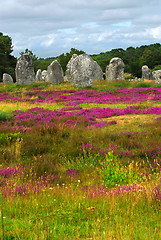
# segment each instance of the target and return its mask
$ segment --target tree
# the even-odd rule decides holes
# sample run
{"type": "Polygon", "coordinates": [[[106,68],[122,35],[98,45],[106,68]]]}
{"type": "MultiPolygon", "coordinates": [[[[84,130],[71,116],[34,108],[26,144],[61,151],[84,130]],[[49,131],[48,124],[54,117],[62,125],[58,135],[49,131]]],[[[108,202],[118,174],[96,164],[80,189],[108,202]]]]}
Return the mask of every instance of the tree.
{"type": "Polygon", "coordinates": [[[38,69],[41,69],[42,71],[47,69],[47,68],[51,63],[51,62],[55,60],[54,56],[53,58],[47,58],[43,59],[45,58],[39,58],[35,63],[35,67],[34,65],[35,71],[36,73],[38,69]]]}
{"type": "Polygon", "coordinates": [[[140,58],[140,62],[142,66],[144,65],[148,65],[148,67],[152,68],[154,65],[154,52],[152,50],[148,49],[146,49],[143,54],[140,58]]]}
{"type": "Polygon", "coordinates": [[[26,50],[25,48],[25,51],[20,53],[20,55],[26,54],[27,53],[31,58],[33,62],[33,63],[38,60],[38,58],[32,51],[27,48],[26,50]]]}
{"type": "Polygon", "coordinates": [[[3,73],[7,73],[11,75],[14,79],[15,78],[15,74],[14,72],[16,64],[16,59],[15,57],[11,55],[12,51],[13,51],[12,40],[9,36],[5,35],[2,35],[4,34],[0,32],[0,79],[2,79],[2,77],[3,73]]]}

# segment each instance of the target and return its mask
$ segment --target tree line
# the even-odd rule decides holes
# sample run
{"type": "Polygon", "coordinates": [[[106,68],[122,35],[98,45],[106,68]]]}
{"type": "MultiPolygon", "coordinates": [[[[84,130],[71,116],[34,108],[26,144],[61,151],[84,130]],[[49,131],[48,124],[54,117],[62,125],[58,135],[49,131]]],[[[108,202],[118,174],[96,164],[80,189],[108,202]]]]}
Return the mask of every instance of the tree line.
{"type": "MultiPolygon", "coordinates": [[[[129,47],[125,50],[121,48],[115,49],[110,50],[112,51],[103,52],[96,54],[90,55],[101,67],[104,73],[106,71],[106,67],[110,61],[114,57],[120,57],[124,61],[125,65],[125,72],[130,73],[136,77],[141,77],[141,69],[143,65],[148,65],[149,69],[156,70],[161,69],[161,43],[154,43],[156,44],[145,45],[138,47],[129,47]]],[[[11,55],[13,51],[12,39],[8,36],[0,32],[0,79],[2,79],[3,73],[7,73],[11,75],[15,80],[15,70],[17,58],[11,55]]],[[[73,54],[81,54],[86,52],[73,48],[71,48],[70,52],[64,54],[64,53],[56,57],[44,58],[38,58],[31,50],[27,49],[20,53],[21,56],[24,53],[28,53],[31,57],[33,61],[35,72],[39,69],[46,70],[51,62],[57,59],[61,65],[65,74],[67,64],[73,54]]]]}
{"type": "Polygon", "coordinates": [[[140,78],[142,73],[141,69],[143,65],[147,65],[150,69],[155,70],[161,69],[161,44],[159,43],[155,43],[157,44],[145,45],[135,48],[133,47],[129,47],[125,50],[121,48],[116,49],[112,49],[112,50],[107,52],[98,54],[96,55],[92,55],[92,57],[102,68],[104,72],[105,70],[107,65],[113,57],[120,57],[123,61],[125,64],[125,72],[130,73],[135,76],[140,78]]]}
{"type": "Polygon", "coordinates": [[[16,61],[17,61],[15,57],[11,55],[11,54],[13,50],[12,39],[8,36],[2,35],[4,34],[0,32],[0,79],[2,79],[3,72],[4,73],[9,73],[13,78],[15,74],[14,71],[16,65],[16,61]]]}

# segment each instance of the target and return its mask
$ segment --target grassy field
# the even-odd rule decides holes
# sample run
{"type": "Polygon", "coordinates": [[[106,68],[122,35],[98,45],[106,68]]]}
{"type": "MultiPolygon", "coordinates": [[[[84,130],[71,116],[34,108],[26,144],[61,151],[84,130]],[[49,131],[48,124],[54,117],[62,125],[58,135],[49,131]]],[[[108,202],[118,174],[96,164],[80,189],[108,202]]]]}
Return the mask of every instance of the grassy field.
{"type": "Polygon", "coordinates": [[[95,81],[92,88],[84,89],[77,89],[66,83],[55,85],[44,83],[38,83],[28,86],[24,86],[13,84],[0,84],[0,216],[0,233],[1,239],[42,240],[81,239],[104,240],[161,240],[161,123],[161,85],[156,85],[151,82],[118,82],[110,83],[106,81],[95,81]]]}

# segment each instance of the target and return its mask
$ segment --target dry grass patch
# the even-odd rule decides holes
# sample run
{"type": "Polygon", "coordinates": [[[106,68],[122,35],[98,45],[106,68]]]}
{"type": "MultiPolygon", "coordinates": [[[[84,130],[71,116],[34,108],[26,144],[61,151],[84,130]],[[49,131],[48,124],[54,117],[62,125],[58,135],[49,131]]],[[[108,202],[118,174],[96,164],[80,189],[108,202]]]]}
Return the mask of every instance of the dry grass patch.
{"type": "Polygon", "coordinates": [[[7,103],[9,102],[1,102],[0,107],[0,111],[8,113],[12,113],[10,112],[17,110],[25,111],[31,108],[38,107],[46,109],[54,110],[57,109],[57,110],[62,108],[63,106],[64,108],[64,104],[62,103],[37,103],[33,104],[21,102],[7,103]]]}
{"type": "Polygon", "coordinates": [[[111,121],[115,120],[119,126],[132,125],[136,125],[141,124],[143,125],[149,123],[147,124],[155,122],[154,121],[154,119],[155,115],[148,115],[142,114],[144,115],[131,115],[115,116],[111,117],[106,121],[111,121]]]}
{"type": "Polygon", "coordinates": [[[143,81],[144,83],[155,84],[155,80],[151,80],[146,79],[143,81]]]}
{"type": "Polygon", "coordinates": [[[151,125],[152,126],[155,122],[154,118],[161,116],[159,115],[154,115],[156,114],[150,115],[144,115],[146,114],[138,115],[133,114],[131,115],[113,116],[113,117],[101,119],[97,119],[98,122],[103,121],[111,122],[112,121],[116,121],[117,124],[116,125],[112,125],[108,126],[109,131],[121,132],[124,131],[142,131],[147,125],[151,125]]]}

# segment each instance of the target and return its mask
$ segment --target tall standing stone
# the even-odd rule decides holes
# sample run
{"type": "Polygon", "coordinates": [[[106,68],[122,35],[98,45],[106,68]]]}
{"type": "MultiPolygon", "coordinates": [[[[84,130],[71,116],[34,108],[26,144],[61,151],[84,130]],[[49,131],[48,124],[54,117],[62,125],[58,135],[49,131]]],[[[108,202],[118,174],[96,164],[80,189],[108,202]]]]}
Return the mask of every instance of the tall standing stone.
{"type": "Polygon", "coordinates": [[[70,82],[71,78],[70,80],[71,71],[71,67],[72,63],[74,60],[78,55],[77,54],[73,54],[71,58],[67,64],[66,67],[65,77],[66,81],[69,81],[70,82]]]}
{"type": "Polygon", "coordinates": [[[48,66],[47,71],[47,76],[46,81],[51,83],[58,84],[64,81],[64,76],[63,71],[61,66],[57,60],[54,61],[48,66]]]}
{"type": "Polygon", "coordinates": [[[5,83],[13,83],[13,78],[11,77],[12,76],[6,73],[3,74],[3,80],[2,78],[4,84],[5,83]]]}
{"type": "Polygon", "coordinates": [[[35,81],[35,77],[34,68],[31,57],[30,58],[29,54],[26,53],[24,54],[19,58],[17,62],[15,71],[16,77],[16,83],[20,84],[25,85],[33,84],[35,81]]]}
{"type": "Polygon", "coordinates": [[[43,70],[42,73],[42,81],[45,81],[46,83],[47,79],[47,70],[43,70]]]}
{"type": "Polygon", "coordinates": [[[123,60],[120,58],[116,57],[111,59],[109,64],[106,68],[106,76],[107,80],[111,81],[124,80],[124,65],[125,67],[123,60]]]}
{"type": "Polygon", "coordinates": [[[41,69],[38,69],[36,73],[36,79],[35,80],[39,82],[43,81],[42,80],[42,74],[41,69]]]}
{"type": "Polygon", "coordinates": [[[148,80],[152,80],[153,79],[152,72],[147,65],[143,65],[145,66],[142,66],[142,79],[145,80],[145,79],[148,80]]]}
{"type": "Polygon", "coordinates": [[[103,73],[101,68],[89,55],[85,54],[82,54],[78,56],[73,56],[67,66],[67,73],[66,71],[68,81],[70,81],[71,82],[73,86],[80,87],[90,87],[93,85],[93,81],[96,80],[103,80],[103,73]]]}

